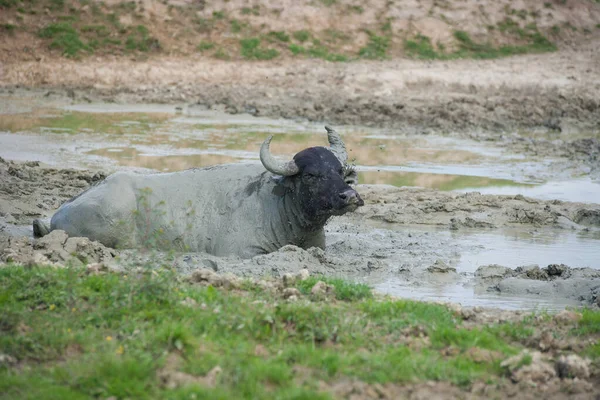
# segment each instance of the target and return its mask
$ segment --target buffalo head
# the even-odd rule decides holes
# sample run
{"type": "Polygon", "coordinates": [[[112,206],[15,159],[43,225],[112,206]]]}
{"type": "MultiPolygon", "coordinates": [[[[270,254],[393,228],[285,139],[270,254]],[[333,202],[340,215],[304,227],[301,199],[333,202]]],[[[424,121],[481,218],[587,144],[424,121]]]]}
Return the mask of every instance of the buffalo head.
{"type": "Polygon", "coordinates": [[[328,134],[328,139],[331,147],[312,147],[301,151],[295,155],[291,161],[285,162],[277,161],[271,154],[269,148],[272,136],[268,137],[262,144],[260,152],[260,158],[263,165],[267,170],[283,177],[276,188],[291,193],[294,200],[301,208],[306,218],[313,220],[325,219],[333,215],[341,215],[365,204],[357,192],[349,185],[358,183],[356,171],[347,165],[347,154],[345,146],[338,133],[329,127],[325,127],[328,134]]]}

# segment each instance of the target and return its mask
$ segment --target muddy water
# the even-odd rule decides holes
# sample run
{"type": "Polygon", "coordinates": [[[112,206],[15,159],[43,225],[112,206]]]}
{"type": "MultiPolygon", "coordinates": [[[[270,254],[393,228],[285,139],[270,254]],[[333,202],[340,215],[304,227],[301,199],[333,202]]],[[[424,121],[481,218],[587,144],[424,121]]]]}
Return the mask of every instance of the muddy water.
{"type": "MultiPolygon", "coordinates": [[[[37,160],[59,167],[91,168],[112,171],[122,169],[171,171],[230,162],[258,162],[258,148],[266,136],[275,135],[271,150],[282,157],[290,157],[304,147],[327,144],[323,125],[300,121],[267,119],[184,106],[91,104],[61,107],[41,102],[21,113],[9,112],[0,116],[0,156],[12,160],[37,160]]],[[[433,188],[446,191],[475,191],[494,194],[520,194],[538,198],[585,202],[600,202],[600,184],[584,176],[574,177],[551,168],[553,160],[526,158],[506,152],[492,144],[433,135],[409,136],[397,131],[355,127],[337,127],[343,136],[362,183],[433,188]]],[[[392,272],[389,276],[372,282],[379,291],[412,298],[446,300],[472,305],[491,305],[506,308],[535,308],[556,309],[572,303],[557,299],[503,297],[492,293],[476,293],[471,282],[477,266],[496,263],[511,267],[529,264],[565,263],[573,267],[589,267],[600,269],[600,241],[596,231],[587,235],[561,231],[538,231],[532,230],[483,232],[479,230],[454,232],[408,227],[373,227],[370,232],[358,234],[368,241],[376,230],[394,230],[398,236],[420,231],[421,249],[415,250],[409,240],[397,255],[386,260],[392,272]],[[429,282],[423,285],[419,279],[407,280],[398,273],[408,258],[412,269],[424,269],[437,258],[455,267],[461,279],[450,282],[429,282]]],[[[371,251],[376,254],[377,240],[372,240],[371,251]]],[[[329,232],[334,241],[341,236],[329,232]]]]}
{"type": "Polygon", "coordinates": [[[455,268],[458,274],[456,278],[424,281],[417,279],[406,279],[402,275],[402,261],[398,266],[399,272],[397,277],[393,275],[384,281],[374,282],[376,290],[396,296],[422,300],[455,302],[468,306],[491,306],[506,309],[535,309],[553,311],[562,309],[566,306],[576,306],[581,304],[574,300],[555,298],[541,298],[537,296],[509,296],[479,289],[473,285],[473,275],[479,266],[495,263],[508,267],[515,268],[520,266],[537,265],[544,267],[550,264],[565,264],[573,266],[600,269],[600,232],[574,232],[552,229],[535,229],[513,228],[487,232],[476,229],[468,229],[457,232],[450,232],[446,230],[415,227],[398,227],[393,230],[409,232],[413,235],[425,232],[431,237],[436,237],[445,242],[445,247],[456,249],[449,258],[444,258],[443,252],[438,258],[455,268]]]}

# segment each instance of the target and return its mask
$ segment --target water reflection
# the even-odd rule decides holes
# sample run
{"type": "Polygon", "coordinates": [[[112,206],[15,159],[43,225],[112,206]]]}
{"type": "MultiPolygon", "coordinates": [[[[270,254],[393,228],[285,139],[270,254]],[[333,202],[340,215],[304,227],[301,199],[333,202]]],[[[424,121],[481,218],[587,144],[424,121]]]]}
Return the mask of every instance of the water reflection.
{"type": "Polygon", "coordinates": [[[236,162],[236,158],[228,156],[215,154],[199,154],[178,156],[176,155],[160,156],[148,155],[133,148],[106,148],[108,149],[91,150],[88,154],[101,156],[113,159],[117,161],[123,166],[145,168],[160,171],[175,171],[198,167],[202,167],[220,164],[236,162]]]}
{"type": "MultiPolygon", "coordinates": [[[[28,112],[4,114],[0,122],[0,131],[32,136],[31,142],[40,142],[40,138],[46,138],[49,145],[40,155],[31,154],[31,158],[61,160],[71,166],[75,164],[100,167],[109,160],[120,167],[133,167],[169,171],[251,159],[257,160],[260,144],[270,134],[277,135],[271,145],[273,153],[287,159],[306,147],[327,145],[326,136],[322,124],[252,117],[245,115],[230,115],[184,106],[181,114],[172,105],[137,105],[103,104],[75,105],[61,109],[46,107],[42,104],[28,112]]],[[[503,154],[501,150],[477,142],[432,135],[426,136],[407,136],[398,131],[356,127],[341,127],[340,131],[348,148],[350,161],[356,165],[362,183],[431,188],[443,190],[479,191],[483,193],[525,194],[536,197],[595,202],[600,196],[600,185],[568,184],[524,185],[535,172],[537,167],[503,154]],[[526,164],[526,168],[515,168],[526,164]]],[[[10,143],[5,143],[5,148],[16,148],[10,143]]],[[[11,153],[1,152],[4,156],[11,158],[11,153]]]]}
{"type": "Polygon", "coordinates": [[[371,184],[385,184],[402,187],[403,186],[408,186],[428,188],[433,188],[441,190],[453,190],[465,188],[477,188],[489,186],[520,185],[515,182],[510,180],[473,176],[442,174],[407,172],[381,171],[360,171],[359,178],[360,183],[371,184]]]}

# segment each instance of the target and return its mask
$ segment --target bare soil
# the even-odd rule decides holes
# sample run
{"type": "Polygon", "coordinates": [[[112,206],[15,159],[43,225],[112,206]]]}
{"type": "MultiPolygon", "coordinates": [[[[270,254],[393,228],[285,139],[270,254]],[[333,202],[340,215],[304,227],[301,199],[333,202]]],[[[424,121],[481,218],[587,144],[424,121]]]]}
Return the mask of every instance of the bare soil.
{"type": "MultiPolygon", "coordinates": [[[[50,60],[4,64],[0,84],[5,92],[21,87],[45,88],[67,94],[79,101],[145,102],[198,104],[228,112],[287,118],[306,118],[340,124],[354,124],[400,128],[408,132],[427,133],[433,130],[451,133],[482,135],[482,131],[494,132],[536,128],[545,131],[583,132],[597,133],[600,127],[600,41],[595,39],[582,49],[485,61],[465,60],[427,62],[402,59],[377,62],[330,63],[318,60],[262,62],[229,62],[192,57],[160,57],[141,62],[121,59],[50,60]]],[[[497,134],[486,134],[485,138],[499,138],[497,134]]]]}

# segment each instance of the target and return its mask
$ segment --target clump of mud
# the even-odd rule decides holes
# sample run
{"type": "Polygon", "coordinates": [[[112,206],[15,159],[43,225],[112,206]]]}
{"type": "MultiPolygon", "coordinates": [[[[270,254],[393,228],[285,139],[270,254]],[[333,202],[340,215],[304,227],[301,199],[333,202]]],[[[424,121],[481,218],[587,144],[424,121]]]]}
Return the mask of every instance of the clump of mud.
{"type": "Polygon", "coordinates": [[[446,226],[453,231],[465,228],[487,228],[491,229],[505,226],[529,224],[535,226],[551,226],[559,228],[580,230],[592,227],[600,227],[600,204],[573,203],[556,200],[545,201],[526,197],[522,195],[486,195],[475,192],[460,194],[429,189],[402,188],[374,185],[359,185],[359,191],[366,204],[353,214],[366,218],[397,224],[409,224],[446,226]]]}
{"type": "Polygon", "coordinates": [[[559,297],[576,300],[586,304],[600,306],[600,271],[589,268],[572,268],[563,264],[552,264],[542,268],[537,265],[520,266],[514,269],[494,264],[479,267],[475,273],[476,291],[488,291],[517,296],[524,295],[559,297]]]}
{"type": "Polygon", "coordinates": [[[102,172],[96,172],[84,170],[44,168],[39,162],[35,161],[21,163],[9,161],[0,158],[0,233],[6,229],[7,224],[22,225],[30,225],[34,218],[45,217],[55,210],[63,203],[86,189],[91,185],[104,179],[107,175],[102,172]]]}
{"type": "Polygon", "coordinates": [[[110,249],[99,243],[82,237],[69,237],[64,231],[56,230],[41,238],[34,241],[26,237],[16,237],[4,236],[0,237],[0,262],[24,265],[43,265],[60,266],[71,265],[75,266],[93,263],[109,263],[116,254],[116,250],[110,249]]]}

